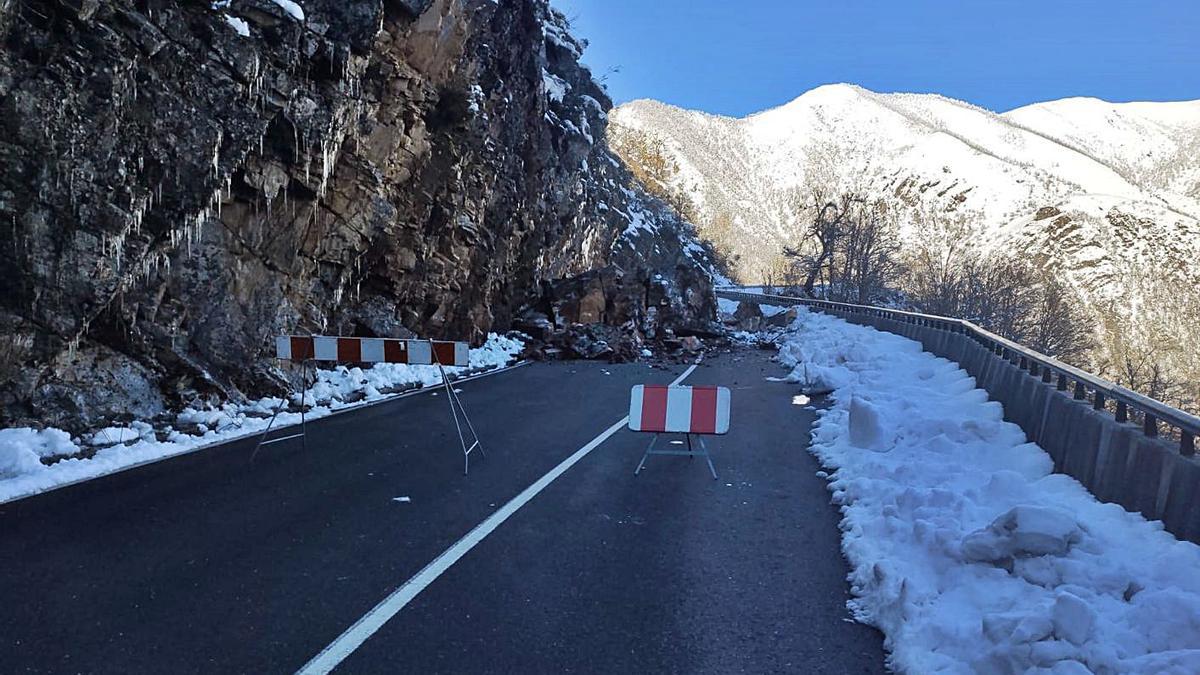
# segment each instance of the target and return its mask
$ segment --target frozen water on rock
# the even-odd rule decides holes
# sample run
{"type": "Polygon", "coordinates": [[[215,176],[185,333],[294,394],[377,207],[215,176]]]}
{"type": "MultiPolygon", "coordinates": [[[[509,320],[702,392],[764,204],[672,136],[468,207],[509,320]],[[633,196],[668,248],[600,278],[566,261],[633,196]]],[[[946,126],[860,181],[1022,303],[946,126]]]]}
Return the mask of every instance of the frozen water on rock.
{"type": "Polygon", "coordinates": [[[304,21],[305,17],[304,11],[297,3],[292,0],[273,0],[274,3],[284,10],[289,16],[298,21],[304,21]]]}
{"type": "Polygon", "coordinates": [[[1200,546],[1176,540],[1157,523],[1095,499],[1074,478],[1054,473],[1050,457],[1020,431],[957,364],[923,352],[918,342],[803,310],[790,327],[777,356],[795,383],[819,377],[834,389],[813,430],[811,449],[830,475],[828,489],[842,516],[842,551],[850,566],[853,616],[882,630],[892,668],[905,673],[1083,673],[1200,674],[1200,546]],[[863,450],[886,440],[887,452],[863,450]]]}

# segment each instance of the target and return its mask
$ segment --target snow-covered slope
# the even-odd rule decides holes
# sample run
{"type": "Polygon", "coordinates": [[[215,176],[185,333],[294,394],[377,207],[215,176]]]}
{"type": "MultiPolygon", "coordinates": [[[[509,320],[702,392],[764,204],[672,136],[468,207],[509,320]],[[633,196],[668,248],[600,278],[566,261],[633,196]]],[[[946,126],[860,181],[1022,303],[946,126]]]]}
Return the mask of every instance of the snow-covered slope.
{"type": "MultiPolygon", "coordinates": [[[[745,282],[755,283],[778,260],[781,248],[798,240],[792,203],[814,184],[890,200],[900,206],[960,213],[975,230],[974,242],[984,248],[1021,252],[1065,278],[1093,309],[1156,308],[1144,291],[1148,286],[1200,289],[1200,102],[1114,104],[1094,99],[1075,98],[1028,106],[1002,114],[936,95],[875,93],[850,84],[821,86],[780,107],[739,119],[715,116],[645,100],[628,103],[612,112],[610,134],[647,134],[661,140],[678,169],[668,183],[691,200],[692,216],[704,233],[740,259],[737,271],[745,282]]],[[[901,236],[916,237],[911,218],[901,218],[901,236]]]]}
{"type": "Polygon", "coordinates": [[[891,194],[913,201],[942,201],[973,214],[990,241],[1021,230],[1041,206],[1058,206],[1079,195],[1103,196],[1125,213],[1166,212],[1182,222],[1196,223],[1200,208],[1200,102],[1111,104],[1092,99],[1071,99],[1025,107],[1002,115],[938,95],[880,94],[845,84],[819,87],[780,107],[737,120],[691,111],[648,100],[633,101],[616,109],[611,117],[617,133],[632,129],[663,138],[679,167],[674,184],[692,197],[702,222],[728,215],[756,241],[765,235],[777,243],[793,236],[787,192],[832,178],[843,186],[891,194]],[[814,175],[815,171],[832,172],[833,176],[814,175]]]}

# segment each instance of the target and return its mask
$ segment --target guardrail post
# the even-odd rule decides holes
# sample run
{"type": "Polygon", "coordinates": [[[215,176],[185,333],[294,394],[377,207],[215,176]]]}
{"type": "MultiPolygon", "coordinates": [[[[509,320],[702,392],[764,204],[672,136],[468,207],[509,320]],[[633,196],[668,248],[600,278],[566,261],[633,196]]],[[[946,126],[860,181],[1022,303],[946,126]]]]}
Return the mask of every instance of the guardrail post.
{"type": "Polygon", "coordinates": [[[1158,435],[1157,419],[1151,413],[1146,413],[1144,419],[1144,432],[1147,437],[1157,437],[1158,435]]]}
{"type": "Polygon", "coordinates": [[[1094,410],[1105,410],[1105,395],[1101,392],[1097,390],[1095,393],[1095,396],[1093,406],[1094,410]]]}
{"type": "Polygon", "coordinates": [[[1128,411],[1127,404],[1123,401],[1118,400],[1117,403],[1115,416],[1117,423],[1126,423],[1128,420],[1128,411]]]}
{"type": "Polygon", "coordinates": [[[1074,390],[1074,394],[1073,398],[1076,400],[1084,400],[1086,397],[1086,391],[1084,385],[1082,381],[1076,381],[1074,390]]]}
{"type": "Polygon", "coordinates": [[[1027,370],[1029,366],[1029,361],[1026,356],[1022,355],[1019,361],[1019,367],[1023,370],[1027,370]]]}
{"type": "Polygon", "coordinates": [[[1042,371],[1042,382],[1049,384],[1052,380],[1053,372],[1048,368],[1044,368],[1042,371]]]}
{"type": "Polygon", "coordinates": [[[1192,433],[1182,430],[1181,432],[1180,451],[1183,456],[1194,456],[1195,452],[1194,437],[1192,433]]]}
{"type": "Polygon", "coordinates": [[[1058,377],[1057,386],[1057,391],[1066,391],[1067,387],[1067,379],[1065,375],[1060,373],[1058,377]]]}

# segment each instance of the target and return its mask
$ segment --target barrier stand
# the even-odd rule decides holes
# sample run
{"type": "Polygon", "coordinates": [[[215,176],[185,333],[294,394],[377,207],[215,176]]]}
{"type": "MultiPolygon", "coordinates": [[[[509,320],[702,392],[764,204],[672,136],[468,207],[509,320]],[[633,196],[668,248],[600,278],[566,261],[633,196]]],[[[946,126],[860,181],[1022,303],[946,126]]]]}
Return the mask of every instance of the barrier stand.
{"type": "Polygon", "coordinates": [[[273,425],[278,415],[287,401],[287,397],[282,397],[274,410],[267,427],[261,435],[250,459],[253,461],[262,446],[289,440],[300,438],[302,443],[302,450],[306,450],[306,416],[305,412],[306,394],[308,386],[308,375],[311,359],[303,359],[301,363],[301,384],[299,389],[300,401],[301,427],[300,433],[285,436],[269,440],[265,440],[270,432],[273,425]]]}
{"type": "Polygon", "coordinates": [[[660,435],[656,432],[635,471],[635,476],[639,474],[646,462],[647,458],[652,455],[686,456],[693,458],[700,456],[704,457],[715,481],[718,477],[711,458],[701,435],[694,435],[701,448],[698,452],[693,450],[692,441],[693,434],[689,433],[685,434],[688,450],[654,450],[654,446],[660,435]]]}
{"type": "Polygon", "coordinates": [[[452,415],[460,441],[464,457],[464,475],[468,475],[469,469],[469,454],[477,448],[483,456],[487,456],[478,436],[473,427],[451,382],[431,341],[430,342],[431,347],[430,351],[441,375],[444,384],[452,415]],[[459,418],[460,412],[474,442],[468,447],[459,418]]]}
{"type": "Polygon", "coordinates": [[[262,446],[299,438],[306,449],[306,394],[311,370],[315,381],[315,361],[350,363],[394,363],[412,365],[436,365],[441,375],[464,457],[464,476],[469,472],[469,456],[475,449],[486,456],[481,442],[445,369],[445,365],[464,367],[469,366],[469,349],[467,343],[446,341],[316,336],[277,336],[276,341],[276,357],[282,360],[301,361],[302,379],[300,391],[301,433],[266,440],[287,399],[283,398],[277,406],[252,455],[252,461],[262,446]],[[463,427],[464,421],[473,442],[469,445],[463,427]]]}
{"type": "Polygon", "coordinates": [[[635,385],[631,391],[630,409],[628,428],[634,431],[655,433],[634,473],[639,475],[650,455],[686,456],[690,458],[704,457],[714,479],[718,477],[702,435],[720,435],[728,432],[730,417],[730,390],[724,387],[708,386],[695,386],[635,385]],[[662,433],[684,434],[688,450],[655,449],[655,445],[662,433]],[[693,445],[693,436],[700,447],[698,451],[693,445]]]}

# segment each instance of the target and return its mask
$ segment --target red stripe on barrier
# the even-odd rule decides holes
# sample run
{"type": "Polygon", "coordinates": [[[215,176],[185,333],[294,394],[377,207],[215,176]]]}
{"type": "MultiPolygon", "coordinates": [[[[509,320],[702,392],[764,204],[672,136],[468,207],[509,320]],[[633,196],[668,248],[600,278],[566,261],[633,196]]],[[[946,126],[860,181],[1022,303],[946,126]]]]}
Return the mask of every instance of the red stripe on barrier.
{"type": "Polygon", "coordinates": [[[435,359],[435,363],[439,363],[443,365],[451,365],[455,364],[455,347],[453,342],[433,342],[432,347],[433,355],[435,359]]]}
{"type": "Polygon", "coordinates": [[[386,363],[395,363],[406,364],[408,361],[404,340],[388,339],[384,341],[384,358],[386,363]]]}
{"type": "Polygon", "coordinates": [[[717,387],[708,387],[692,386],[692,395],[690,429],[692,433],[710,434],[715,433],[716,427],[717,401],[717,387]]]}
{"type": "Polygon", "coordinates": [[[337,340],[337,356],[339,361],[348,362],[362,362],[361,349],[361,340],[358,338],[345,338],[339,337],[337,340]]]}
{"type": "Polygon", "coordinates": [[[312,359],[314,358],[314,343],[311,337],[294,337],[290,337],[291,351],[291,360],[298,361],[312,359]]]}
{"type": "Polygon", "coordinates": [[[668,395],[668,387],[660,385],[646,385],[643,389],[643,396],[641,426],[641,431],[651,431],[660,432],[665,430],[666,422],[668,395]]]}

